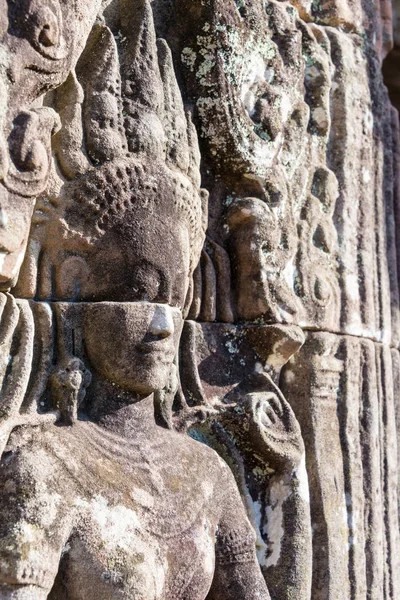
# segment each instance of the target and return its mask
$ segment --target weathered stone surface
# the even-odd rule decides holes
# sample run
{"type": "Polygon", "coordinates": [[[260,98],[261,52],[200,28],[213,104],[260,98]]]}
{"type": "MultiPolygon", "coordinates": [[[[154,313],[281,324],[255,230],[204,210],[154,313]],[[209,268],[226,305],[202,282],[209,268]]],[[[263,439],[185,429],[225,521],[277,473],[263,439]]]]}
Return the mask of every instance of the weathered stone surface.
{"type": "Polygon", "coordinates": [[[0,455],[0,599],[268,600],[396,600],[400,597],[398,464],[400,436],[399,147],[397,5],[351,0],[281,2],[274,0],[64,0],[0,0],[0,455]]]}
{"type": "Polygon", "coordinates": [[[35,198],[46,189],[51,160],[50,136],[59,128],[59,118],[56,112],[43,104],[43,95],[61,84],[74,66],[85,44],[87,37],[100,5],[100,0],[90,0],[81,6],[71,0],[61,3],[57,0],[45,2],[38,0],[24,0],[20,2],[13,0],[2,0],[0,24],[2,50],[0,84],[1,93],[0,126],[1,130],[0,151],[1,203],[0,244],[0,288],[4,290],[15,284],[26,247],[35,198]]]}

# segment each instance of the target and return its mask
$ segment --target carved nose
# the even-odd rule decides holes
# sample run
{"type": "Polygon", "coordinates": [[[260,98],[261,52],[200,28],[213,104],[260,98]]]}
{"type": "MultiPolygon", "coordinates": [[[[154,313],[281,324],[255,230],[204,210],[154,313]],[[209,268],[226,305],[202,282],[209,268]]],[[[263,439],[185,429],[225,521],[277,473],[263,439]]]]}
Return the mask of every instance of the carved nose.
{"type": "Polygon", "coordinates": [[[165,338],[171,336],[174,332],[174,324],[172,316],[172,312],[169,306],[165,305],[166,306],[158,306],[156,307],[150,324],[149,331],[151,334],[160,338],[165,338]]]}

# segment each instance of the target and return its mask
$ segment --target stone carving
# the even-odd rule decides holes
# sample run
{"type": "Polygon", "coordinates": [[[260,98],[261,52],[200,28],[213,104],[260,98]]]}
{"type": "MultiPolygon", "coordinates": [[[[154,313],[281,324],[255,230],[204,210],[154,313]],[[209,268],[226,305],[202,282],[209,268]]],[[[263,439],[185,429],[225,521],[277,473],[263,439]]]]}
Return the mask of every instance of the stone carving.
{"type": "MultiPolygon", "coordinates": [[[[257,534],[257,555],[272,598],[309,597],[311,580],[311,532],[309,524],[308,478],[305,470],[304,447],[299,425],[291,408],[273,381],[282,367],[304,342],[304,336],[299,328],[284,326],[239,326],[186,321],[180,351],[181,380],[185,398],[189,404],[209,413],[204,423],[192,425],[188,433],[196,439],[205,441],[219,452],[231,467],[257,534]]],[[[185,415],[186,405],[181,410],[185,415]]]]}
{"type": "Polygon", "coordinates": [[[248,320],[263,318],[270,322],[299,323],[305,326],[339,328],[340,300],[337,266],[337,235],[332,221],[338,194],[337,176],[328,168],[326,150],[330,132],[329,96],[332,70],[327,33],[302,23],[294,7],[276,2],[239,4],[231,2],[202,3],[200,9],[184,1],[176,3],[178,19],[182,11],[188,11],[185,21],[187,29],[180,35],[172,29],[170,39],[183,41],[175,50],[180,56],[190,98],[195,105],[200,133],[206,144],[207,171],[216,175],[216,181],[209,176],[214,218],[211,224],[213,241],[228,250],[231,255],[236,302],[233,310],[234,318],[248,320]],[[304,160],[313,163],[314,170],[304,170],[304,160]]]}
{"type": "MultiPolygon", "coordinates": [[[[202,143],[202,177],[210,192],[210,214],[208,236],[228,254],[231,270],[231,289],[218,285],[218,268],[214,267],[216,302],[230,300],[233,324],[289,323],[299,325],[307,332],[305,346],[285,364],[276,381],[298,417],[305,442],[313,529],[313,569],[312,598],[397,598],[398,518],[393,507],[396,484],[387,482],[395,453],[393,403],[398,413],[397,394],[392,401],[392,375],[398,379],[398,117],[389,106],[380,71],[380,61],[391,47],[390,9],[387,4],[346,3],[200,2],[177,0],[170,20],[157,24],[172,44],[176,64],[180,64],[186,98],[195,106],[195,119],[202,143]],[[383,406],[385,415],[392,414],[391,425],[379,420],[383,406]],[[376,493],[382,493],[384,509],[378,506],[376,493]],[[386,434],[377,439],[377,428],[386,434]]],[[[396,102],[395,52],[386,59],[393,71],[385,71],[392,99],[396,102]]],[[[196,319],[212,321],[201,307],[209,301],[204,293],[196,303],[196,319]]],[[[199,365],[200,382],[207,391],[208,374],[199,365]]],[[[211,266],[201,265],[202,281],[206,281],[211,266]]]]}
{"type": "Polygon", "coordinates": [[[50,137],[59,128],[59,118],[56,112],[43,104],[43,94],[61,84],[78,58],[100,4],[100,0],[91,0],[80,8],[72,1],[61,3],[57,0],[42,1],[37,0],[3,1],[1,23],[3,56],[1,65],[0,86],[3,99],[0,120],[0,175],[1,179],[0,198],[0,284],[3,291],[16,283],[20,266],[24,256],[35,198],[46,189],[51,160],[50,137]]]}
{"type": "MultiPolygon", "coordinates": [[[[13,429],[3,457],[0,530],[5,544],[0,548],[1,592],[6,597],[83,597],[198,598],[270,598],[257,558],[255,534],[231,471],[217,453],[175,429],[186,428],[200,419],[202,406],[183,406],[174,411],[171,403],[180,387],[177,356],[180,333],[194,294],[191,278],[204,242],[207,194],[200,189],[198,142],[189,115],[185,114],[168,47],[163,40],[156,41],[150,4],[140,0],[123,4],[116,24],[108,12],[95,23],[75,70],[47,102],[59,112],[62,126],[54,141],[56,163],[47,193],[37,205],[27,253],[14,296],[8,294],[4,328],[14,311],[16,315],[8,334],[11,369],[2,371],[3,387],[10,390],[10,402],[4,414],[3,444],[13,429]],[[23,313],[26,323],[17,319],[23,313]]],[[[253,374],[254,384],[234,391],[243,398],[230,404],[248,406],[245,422],[228,427],[254,427],[252,444],[265,454],[260,461],[277,474],[275,486],[264,475],[257,485],[260,498],[270,489],[269,510],[284,513],[292,509],[282,505],[290,497],[297,508],[298,486],[308,487],[305,471],[299,474],[305,448],[292,410],[267,375],[253,374]],[[279,477],[285,477],[285,498],[279,496],[279,477]],[[258,418],[268,419],[259,429],[258,418]]],[[[292,543],[296,555],[302,555],[302,571],[287,585],[281,568],[272,586],[309,594],[308,541],[308,504],[299,513],[299,529],[305,538],[305,548],[299,548],[296,534],[275,541],[269,532],[269,546],[292,543]]],[[[300,332],[285,344],[295,350],[301,343],[300,332]]],[[[264,555],[272,553],[278,562],[279,552],[262,542],[264,555]]],[[[202,412],[212,414],[219,410],[209,405],[202,412]]]]}
{"type": "MultiPolygon", "coordinates": [[[[1,0],[0,250],[0,598],[136,598],[149,599],[396,600],[400,594],[398,498],[399,380],[399,281],[398,116],[384,88],[379,69],[392,41],[389,4],[339,0],[322,3],[245,0],[1,0]]],[[[395,51],[386,59],[385,76],[391,98],[396,102],[395,51]]]]}

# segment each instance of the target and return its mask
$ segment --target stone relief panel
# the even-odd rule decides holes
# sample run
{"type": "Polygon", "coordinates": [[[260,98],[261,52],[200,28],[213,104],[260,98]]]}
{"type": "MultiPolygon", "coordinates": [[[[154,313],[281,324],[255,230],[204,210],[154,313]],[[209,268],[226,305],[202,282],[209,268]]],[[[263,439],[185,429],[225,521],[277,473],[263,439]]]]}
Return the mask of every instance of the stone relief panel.
{"type": "MultiPolygon", "coordinates": [[[[389,499],[387,492],[395,448],[392,376],[397,377],[397,361],[390,362],[388,353],[396,357],[399,336],[398,251],[398,195],[397,174],[398,114],[389,106],[380,71],[380,61],[391,47],[389,6],[352,6],[351,15],[344,5],[310,7],[298,6],[298,14],[289,3],[195,3],[175,2],[176,13],[167,25],[159,24],[170,38],[177,65],[180,60],[184,94],[193,105],[201,143],[203,178],[210,192],[208,238],[225,250],[231,266],[231,289],[218,283],[220,267],[210,268],[213,257],[199,267],[200,291],[193,316],[200,321],[224,320],[201,309],[213,289],[218,307],[220,292],[231,304],[233,322],[261,326],[266,323],[295,324],[321,333],[307,333],[305,346],[287,362],[276,381],[298,418],[306,448],[313,534],[313,598],[364,598],[397,597],[397,587],[397,547],[396,483],[391,479],[389,499]],[[188,27],[181,35],[174,26],[184,10],[188,27]],[[301,111],[303,121],[294,119],[296,109],[301,111]],[[207,287],[211,271],[216,282],[207,287]],[[391,414],[391,427],[387,425],[385,414],[391,414]],[[275,109],[286,105],[286,113],[275,109]],[[260,47],[268,44],[269,53],[260,47]]],[[[199,363],[200,382],[205,391],[211,367],[209,359],[205,371],[199,363]]],[[[214,398],[211,389],[205,395],[214,398]]]]}
{"type": "Polygon", "coordinates": [[[210,192],[210,215],[208,236],[231,254],[233,319],[237,321],[260,318],[267,322],[297,323],[301,326],[370,337],[378,341],[398,343],[398,296],[396,243],[393,225],[397,188],[394,155],[396,116],[392,114],[382,82],[378,50],[384,55],[390,41],[388,33],[382,38],[384,6],[381,13],[353,6],[351,22],[340,14],[345,7],[335,4],[336,17],[328,5],[320,6],[310,22],[309,13],[299,5],[300,16],[290,3],[234,2],[182,2],[174,2],[175,12],[168,22],[158,25],[170,40],[176,62],[180,62],[185,98],[193,105],[203,153],[203,179],[210,192]],[[246,254],[234,240],[251,225],[255,233],[243,234],[248,243],[247,260],[259,274],[259,283],[253,275],[247,313],[243,308],[243,284],[238,255],[246,254]],[[255,198],[254,209],[243,208],[258,215],[239,221],[240,208],[247,198],[255,198]],[[256,232],[256,221],[262,221],[269,232],[256,232]],[[363,201],[372,191],[376,202],[363,201]],[[338,18],[343,25],[337,29],[338,18]]]}
{"type": "Polygon", "coordinates": [[[0,598],[116,598],[219,600],[395,599],[399,596],[397,460],[399,359],[398,220],[398,118],[381,83],[380,61],[391,46],[390,15],[386,3],[374,8],[353,2],[297,3],[238,0],[112,0],[81,2],[4,2],[1,74],[5,98],[2,115],[0,226],[0,479],[0,598]]]}
{"type": "MultiPolygon", "coordinates": [[[[337,181],[327,162],[327,147],[330,131],[329,94],[332,70],[329,52],[329,40],[325,32],[300,21],[296,10],[290,5],[272,2],[267,5],[255,2],[238,7],[233,3],[217,5],[201,4],[201,11],[194,8],[188,31],[182,35],[185,45],[179,49],[189,97],[195,104],[201,138],[205,141],[205,182],[210,172],[210,237],[229,251],[234,278],[234,318],[238,320],[264,319],[268,322],[298,323],[304,326],[319,326],[337,330],[340,319],[340,298],[337,268],[337,239],[333,218],[338,192],[337,181]],[[249,269],[241,267],[240,261],[252,265],[249,269]],[[304,169],[305,162],[314,165],[311,169],[304,169]],[[203,74],[205,64],[210,71],[203,74]]],[[[177,3],[179,8],[187,10],[187,3],[177,3]]]]}
{"type": "MultiPolygon", "coordinates": [[[[303,440],[293,411],[268,375],[258,371],[255,359],[243,370],[243,386],[224,410],[222,392],[216,406],[186,401],[180,379],[178,348],[184,318],[192,308],[195,286],[193,272],[200,258],[207,224],[207,192],[200,189],[199,152],[195,129],[183,104],[167,43],[156,38],[149,2],[136,1],[109,5],[96,21],[76,65],[64,82],[45,97],[46,108],[57,111],[61,126],[53,141],[54,159],[47,188],[36,203],[28,246],[18,281],[11,293],[3,294],[4,368],[2,372],[2,481],[0,530],[5,544],[0,547],[1,593],[8,597],[78,597],[205,598],[266,598],[310,594],[310,531],[303,440]],[[259,476],[252,477],[250,457],[242,460],[246,486],[252,486],[264,513],[263,521],[251,523],[254,498],[242,498],[231,470],[215,451],[195,440],[198,422],[218,423],[217,413],[227,420],[227,436],[218,452],[227,458],[234,445],[234,429],[253,428],[251,447],[259,448],[259,476]],[[285,546],[286,563],[269,574],[260,570],[256,549],[264,566],[269,555],[272,568],[279,562],[281,543],[285,546]],[[277,540],[271,520],[267,529],[267,513],[277,510],[277,540]],[[299,529],[291,536],[289,515],[295,509],[299,529]],[[248,411],[242,424],[236,422],[234,407],[248,411]],[[290,575],[291,548],[295,553],[296,570],[290,575]],[[275,461],[279,467],[266,471],[275,461]]],[[[278,366],[302,344],[302,330],[277,330],[266,337],[278,366]]],[[[263,331],[250,335],[249,351],[256,358],[252,345],[263,347],[263,331]]],[[[223,270],[227,255],[213,248],[223,270]]],[[[238,452],[244,453],[245,439],[238,439],[238,452]]],[[[195,373],[196,353],[190,370],[195,373]]]]}

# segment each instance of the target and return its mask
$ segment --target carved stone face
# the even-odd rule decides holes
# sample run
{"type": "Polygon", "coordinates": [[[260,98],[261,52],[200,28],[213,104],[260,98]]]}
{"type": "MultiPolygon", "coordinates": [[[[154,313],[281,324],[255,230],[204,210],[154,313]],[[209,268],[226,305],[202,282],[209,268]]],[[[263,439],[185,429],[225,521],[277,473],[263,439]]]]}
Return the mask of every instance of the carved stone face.
{"type": "Polygon", "coordinates": [[[181,308],[185,300],[189,270],[189,242],[186,228],[167,222],[161,223],[157,217],[144,217],[132,223],[122,224],[118,229],[109,231],[98,243],[88,262],[89,274],[82,289],[83,295],[100,301],[88,304],[85,314],[85,345],[91,364],[102,375],[124,389],[140,394],[147,394],[166,387],[176,353],[182,322],[181,308]],[[111,298],[119,301],[103,302],[111,298]]]}
{"type": "Polygon", "coordinates": [[[71,65],[77,60],[100,4],[100,0],[89,0],[83,3],[77,3],[73,0],[19,0],[18,3],[8,0],[8,29],[9,35],[8,42],[10,57],[10,65],[14,83],[12,94],[19,93],[26,99],[33,100],[42,93],[59,85],[66,77],[71,69],[71,65]]]}
{"type": "Polygon", "coordinates": [[[181,309],[184,305],[189,281],[189,241],[187,228],[165,216],[164,220],[153,215],[139,214],[137,220],[120,223],[95,242],[88,253],[83,253],[79,256],[75,253],[64,260],[57,273],[56,280],[57,297],[62,300],[76,300],[88,302],[116,301],[125,302],[136,302],[140,301],[164,303],[181,309]]]}
{"type": "Polygon", "coordinates": [[[107,233],[95,246],[88,261],[90,272],[83,293],[87,296],[93,296],[94,300],[144,301],[165,303],[175,307],[183,308],[188,285],[189,265],[189,241],[186,227],[175,222],[166,215],[160,217],[153,215],[139,215],[135,222],[121,223],[118,227],[107,233]]]}
{"type": "Polygon", "coordinates": [[[139,394],[149,394],[167,385],[176,352],[182,324],[182,315],[181,311],[166,304],[158,304],[146,302],[101,302],[88,304],[85,308],[84,325],[85,348],[91,363],[98,373],[117,385],[129,391],[139,394]]]}
{"type": "Polygon", "coordinates": [[[110,229],[94,246],[86,261],[87,273],[82,285],[80,294],[84,300],[94,300],[85,306],[84,329],[85,348],[92,366],[100,375],[127,391],[146,395],[165,387],[168,383],[177,348],[182,325],[182,311],[188,286],[189,264],[189,247],[188,232],[185,226],[172,223],[166,216],[163,221],[153,214],[138,214],[136,220],[119,223],[118,227],[110,229]]]}
{"type": "Polygon", "coordinates": [[[182,324],[182,309],[185,305],[192,266],[191,261],[190,220],[178,203],[179,196],[175,196],[174,177],[160,166],[146,166],[146,176],[140,175],[137,182],[132,180],[140,166],[133,163],[122,167],[100,170],[96,183],[85,181],[81,189],[82,199],[77,194],[66,212],[67,222],[70,226],[71,237],[56,261],[55,290],[57,299],[84,302],[84,337],[86,350],[92,369],[121,388],[137,394],[149,394],[168,385],[182,324]]]}

